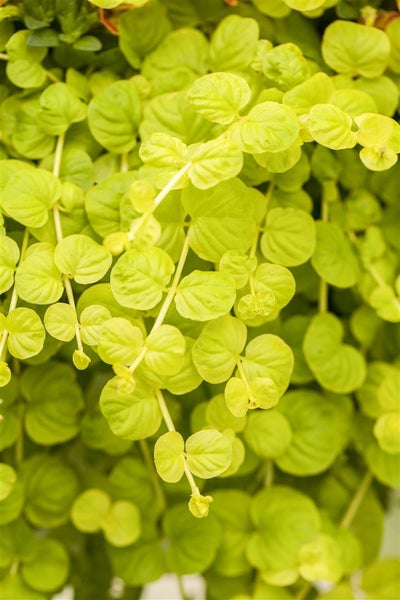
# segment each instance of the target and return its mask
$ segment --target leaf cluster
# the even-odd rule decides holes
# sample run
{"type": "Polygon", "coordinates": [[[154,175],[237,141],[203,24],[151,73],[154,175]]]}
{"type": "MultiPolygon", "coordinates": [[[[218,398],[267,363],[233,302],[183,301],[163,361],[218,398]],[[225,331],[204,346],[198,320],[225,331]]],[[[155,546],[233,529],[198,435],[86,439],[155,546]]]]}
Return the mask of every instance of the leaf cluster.
{"type": "Polygon", "coordinates": [[[142,587],[167,573],[203,573],[209,599],[291,599],[396,598],[399,562],[395,559],[378,560],[388,493],[399,486],[400,426],[399,367],[400,280],[399,269],[399,22],[390,12],[348,0],[254,0],[236,3],[220,0],[138,0],[122,3],[115,0],[15,0],[0,4],[0,513],[0,598],[47,600],[69,583],[80,600],[109,599],[113,577],[124,582],[120,598],[139,598],[142,587]]]}

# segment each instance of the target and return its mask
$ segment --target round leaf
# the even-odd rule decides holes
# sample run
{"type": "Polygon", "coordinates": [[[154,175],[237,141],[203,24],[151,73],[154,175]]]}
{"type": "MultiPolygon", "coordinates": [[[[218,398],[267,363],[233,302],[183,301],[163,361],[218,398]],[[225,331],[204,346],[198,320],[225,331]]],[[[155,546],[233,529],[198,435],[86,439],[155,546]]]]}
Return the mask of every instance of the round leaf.
{"type": "Polygon", "coordinates": [[[85,491],[78,496],[72,505],[71,514],[71,520],[77,529],[85,533],[95,533],[101,529],[101,520],[108,512],[111,506],[111,500],[108,494],[101,490],[92,488],[85,491]]]}
{"type": "Polygon", "coordinates": [[[378,77],[382,74],[388,64],[390,52],[390,44],[389,39],[383,31],[357,23],[346,21],[336,20],[325,29],[322,44],[322,52],[325,62],[333,69],[339,73],[347,74],[351,76],[361,75],[370,78],[378,77]]]}
{"type": "Polygon", "coordinates": [[[244,438],[248,446],[259,456],[266,459],[278,457],[283,454],[291,442],[292,432],[289,422],[283,415],[275,410],[258,412],[249,414],[246,428],[244,432],[244,438]]]}
{"type": "Polygon", "coordinates": [[[204,479],[215,477],[228,469],[232,460],[232,444],[223,434],[215,430],[204,430],[196,433],[188,438],[185,445],[187,457],[187,464],[192,473],[204,479]]]}
{"type": "Polygon", "coordinates": [[[336,393],[343,394],[352,392],[361,386],[366,376],[366,367],[365,360],[361,353],[352,346],[342,343],[343,333],[343,325],[337,317],[329,313],[320,313],[313,318],[304,337],[303,348],[305,357],[310,368],[317,380],[324,388],[336,393]]]}
{"type": "Polygon", "coordinates": [[[217,318],[229,312],[232,307],[235,300],[236,292],[234,282],[230,277],[219,272],[207,272],[195,270],[190,274],[183,278],[178,287],[175,297],[176,307],[180,315],[185,318],[200,321],[205,321],[217,318]]]}
{"type": "Polygon", "coordinates": [[[166,482],[173,483],[179,482],[184,473],[184,466],[185,462],[184,453],[184,441],[181,435],[175,431],[170,431],[157,439],[154,449],[154,459],[157,471],[161,478],[166,482]]]}
{"type": "Polygon", "coordinates": [[[315,251],[311,259],[312,265],[320,277],[330,284],[342,288],[351,287],[356,284],[360,276],[360,271],[359,264],[350,242],[336,223],[330,223],[319,221],[316,224],[316,230],[317,238],[315,251]]]}
{"type": "Polygon", "coordinates": [[[174,269],[174,263],[168,254],[161,249],[152,247],[144,251],[130,250],[121,256],[111,271],[111,287],[113,295],[121,305],[140,310],[146,310],[154,307],[161,300],[163,292],[170,279],[174,269]]]}
{"type": "Polygon", "coordinates": [[[227,125],[237,118],[241,109],[245,107],[250,100],[251,96],[251,91],[245,79],[232,73],[212,73],[197,79],[190,89],[188,93],[189,102],[195,111],[211,121],[227,125]]]}
{"type": "Polygon", "coordinates": [[[60,271],[69,277],[74,279],[77,283],[86,284],[94,283],[103,277],[110,267],[112,260],[111,255],[107,249],[101,246],[88,236],[80,234],[77,234],[66,237],[57,244],[54,255],[54,260],[57,267],[60,271]]]}
{"type": "Polygon", "coordinates": [[[18,261],[20,253],[17,243],[10,237],[0,235],[0,294],[2,294],[8,290],[13,284],[14,278],[15,267],[18,261]]]}
{"type": "Polygon", "coordinates": [[[125,392],[120,389],[121,382],[119,377],[114,377],[105,386],[102,391],[100,398],[100,408],[108,422],[113,433],[118,437],[130,440],[137,440],[144,439],[155,433],[159,428],[161,421],[161,415],[157,401],[153,391],[149,386],[137,380],[134,391],[130,393],[125,392]]]}
{"type": "Polygon", "coordinates": [[[61,184],[58,179],[51,173],[43,169],[33,169],[29,167],[20,171],[16,174],[10,177],[2,192],[1,204],[7,214],[20,223],[28,227],[41,227],[48,221],[48,212],[61,195],[61,184]]]}
{"type": "Polygon", "coordinates": [[[101,517],[101,526],[106,538],[108,542],[115,546],[120,547],[131,545],[139,538],[141,531],[141,527],[140,514],[139,510],[135,504],[129,501],[123,500],[117,500],[111,507],[110,511],[101,517]]]}
{"type": "Polygon", "coordinates": [[[136,145],[136,138],[138,127],[142,114],[141,102],[135,84],[127,79],[113,83],[104,89],[93,98],[89,104],[88,111],[88,121],[90,129],[95,139],[110,152],[115,152],[119,153],[128,152],[136,145]]]}
{"type": "Polygon", "coordinates": [[[10,354],[16,358],[25,359],[37,355],[43,348],[45,337],[45,331],[39,316],[34,310],[27,308],[16,308],[9,313],[6,320],[6,328],[8,332],[8,347],[10,354]]]}
{"type": "Polygon", "coordinates": [[[71,341],[75,336],[77,323],[77,319],[75,309],[68,304],[62,303],[57,303],[50,306],[46,311],[44,318],[44,323],[48,333],[57,339],[66,342],[71,341]]]}
{"type": "Polygon", "coordinates": [[[108,364],[129,364],[133,362],[140,352],[143,346],[143,334],[141,330],[126,319],[115,317],[107,320],[102,327],[99,335],[97,351],[101,359],[108,364]]]}
{"type": "Polygon", "coordinates": [[[144,359],[145,363],[150,370],[159,375],[173,376],[178,373],[183,365],[185,350],[185,340],[183,335],[177,328],[167,324],[163,324],[152,332],[150,333],[145,342],[146,352],[144,359]]]}
{"type": "Polygon", "coordinates": [[[194,363],[202,378],[211,383],[221,383],[230,377],[235,366],[239,356],[243,349],[246,341],[247,331],[246,326],[238,319],[227,315],[208,323],[203,329],[199,337],[194,344],[192,354],[194,363]]]}
{"type": "Polygon", "coordinates": [[[270,261],[285,266],[297,266],[307,261],[314,252],[316,240],[315,224],[311,216],[304,211],[293,208],[274,208],[268,211],[264,232],[261,239],[261,248],[263,255],[270,261]]]}

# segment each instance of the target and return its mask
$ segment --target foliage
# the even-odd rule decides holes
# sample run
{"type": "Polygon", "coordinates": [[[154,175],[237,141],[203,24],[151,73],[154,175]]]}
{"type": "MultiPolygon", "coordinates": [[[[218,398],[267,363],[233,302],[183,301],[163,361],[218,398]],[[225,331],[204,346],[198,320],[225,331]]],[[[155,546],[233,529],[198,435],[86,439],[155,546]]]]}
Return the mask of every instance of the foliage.
{"type": "Polygon", "coordinates": [[[0,434],[0,596],[5,599],[46,600],[69,582],[80,600],[110,597],[113,576],[124,581],[123,599],[139,597],[142,586],[166,573],[204,573],[208,599],[395,598],[399,565],[394,558],[377,562],[388,489],[399,486],[400,420],[398,335],[400,318],[398,163],[400,127],[397,121],[399,70],[398,18],[361,0],[143,1],[86,0],[0,1],[0,434]],[[361,569],[360,590],[350,575],[361,569]]]}

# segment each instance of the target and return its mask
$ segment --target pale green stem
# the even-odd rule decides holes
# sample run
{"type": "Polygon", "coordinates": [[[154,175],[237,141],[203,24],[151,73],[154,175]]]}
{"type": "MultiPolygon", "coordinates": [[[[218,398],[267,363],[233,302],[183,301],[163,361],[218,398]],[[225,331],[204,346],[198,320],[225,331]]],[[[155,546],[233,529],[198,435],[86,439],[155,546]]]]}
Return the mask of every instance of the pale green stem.
{"type": "MultiPolygon", "coordinates": [[[[29,233],[28,229],[25,229],[20,252],[19,265],[23,260],[28,246],[29,238],[29,233]]],[[[4,329],[0,342],[0,361],[5,359],[5,353],[6,345],[8,337],[8,331],[4,329]]],[[[18,295],[14,284],[14,286],[12,293],[8,310],[8,314],[16,308],[18,300],[18,295]]]]}
{"type": "Polygon", "coordinates": [[[266,461],[265,470],[266,468],[264,482],[265,487],[269,487],[272,486],[274,477],[274,464],[271,458],[266,461]]]}
{"type": "MultiPolygon", "coordinates": [[[[83,346],[81,338],[79,325],[73,291],[71,282],[67,275],[63,275],[63,282],[69,304],[73,309],[75,313],[75,334],[78,350],[83,352],[83,346]]],[[[53,170],[53,174],[55,177],[59,177],[65,138],[65,134],[61,134],[58,138],[55,151],[53,170]]],[[[53,207],[53,217],[57,241],[60,242],[63,240],[63,234],[59,207],[56,202],[53,207]]]]}
{"type": "Polygon", "coordinates": [[[192,474],[185,460],[184,465],[184,471],[187,479],[190,486],[192,495],[196,496],[200,495],[200,491],[196,484],[196,483],[192,474]]]}
{"type": "Polygon", "coordinates": [[[65,134],[62,134],[58,137],[55,152],[53,168],[53,174],[55,177],[59,177],[60,173],[60,169],[62,156],[64,145],[65,138],[65,134]]]}
{"type": "Polygon", "coordinates": [[[188,598],[186,595],[183,584],[182,576],[178,575],[176,575],[180,594],[180,600],[188,600],[188,598]]]}
{"type": "MultiPolygon", "coordinates": [[[[161,326],[171,305],[177,289],[179,282],[189,250],[189,241],[187,236],[186,236],[178,263],[176,269],[173,281],[157,317],[151,329],[150,334],[161,326]]],[[[129,366],[129,370],[132,374],[142,361],[147,351],[146,345],[144,346],[134,362],[129,366]]]]}
{"type": "MultiPolygon", "coordinates": [[[[158,404],[164,421],[166,425],[169,432],[175,432],[176,430],[175,426],[173,422],[161,390],[159,389],[155,391],[158,404]]],[[[187,464],[186,459],[184,459],[184,471],[191,489],[192,495],[200,495],[200,492],[196,484],[193,476],[187,464]]]]}
{"type": "Polygon", "coordinates": [[[166,425],[169,432],[175,432],[176,430],[170,414],[163,395],[160,389],[157,389],[155,392],[158,404],[164,421],[166,425]]]}
{"type": "Polygon", "coordinates": [[[11,565],[9,573],[11,574],[9,575],[15,575],[18,573],[19,565],[19,560],[15,558],[11,565]]]}
{"type": "MultiPolygon", "coordinates": [[[[373,474],[368,470],[367,472],[361,481],[339,525],[345,529],[349,529],[360,507],[371,484],[373,480],[373,474]]],[[[306,581],[293,600],[304,600],[312,588],[312,584],[306,581]]]]}
{"type": "Polygon", "coordinates": [[[177,265],[172,283],[158,315],[150,332],[152,332],[158,328],[162,324],[175,296],[186,260],[189,250],[189,241],[188,236],[186,236],[181,252],[181,254],[177,265]]]}
{"type": "Polygon", "coordinates": [[[345,529],[347,529],[350,527],[358,511],[369,488],[373,480],[373,476],[371,472],[367,471],[355,493],[350,504],[347,509],[339,525],[345,529]]]}
{"type": "Polygon", "coordinates": [[[55,83],[61,82],[60,81],[60,79],[50,71],[48,70],[46,70],[46,74],[49,79],[55,83]]]}
{"type": "Polygon", "coordinates": [[[128,161],[128,152],[127,154],[126,152],[121,154],[121,161],[120,172],[125,173],[123,172],[128,172],[129,168],[128,161]]]}
{"type": "Polygon", "coordinates": [[[0,60],[3,60],[8,61],[9,59],[8,55],[4,53],[0,53],[0,60]]]}
{"type": "Polygon", "coordinates": [[[154,200],[154,207],[158,207],[161,202],[190,169],[192,165],[191,163],[188,163],[182,167],[171,179],[168,183],[159,193],[154,200]]]}

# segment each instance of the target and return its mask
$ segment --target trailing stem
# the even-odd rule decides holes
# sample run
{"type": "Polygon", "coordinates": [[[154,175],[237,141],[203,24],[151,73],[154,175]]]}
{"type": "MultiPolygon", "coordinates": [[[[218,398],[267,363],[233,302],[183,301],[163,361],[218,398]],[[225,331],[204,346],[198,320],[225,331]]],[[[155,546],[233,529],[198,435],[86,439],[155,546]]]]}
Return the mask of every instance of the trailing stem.
{"type": "MultiPolygon", "coordinates": [[[[78,351],[83,352],[83,346],[81,338],[74,296],[71,282],[67,275],[63,275],[63,282],[68,301],[68,302],[75,312],[75,335],[78,351]]],[[[65,138],[65,134],[61,134],[58,138],[55,151],[53,170],[53,175],[59,178],[65,138]]],[[[57,202],[53,207],[53,217],[57,242],[61,242],[63,239],[63,235],[60,212],[57,202]]]]}
{"type": "MultiPolygon", "coordinates": [[[[324,279],[320,278],[319,282],[318,305],[318,309],[320,313],[327,312],[328,310],[328,283],[324,279]]],[[[324,223],[329,221],[329,205],[326,199],[323,198],[321,208],[321,219],[324,223]]]]}

